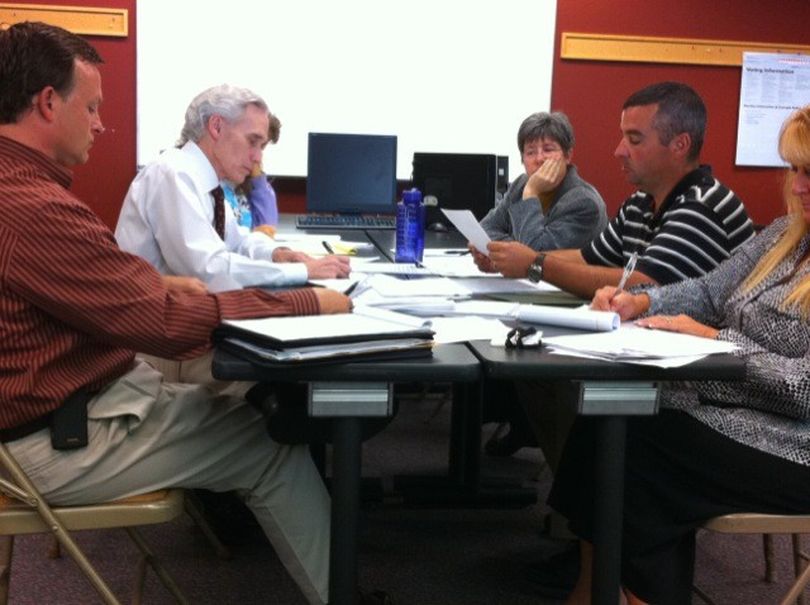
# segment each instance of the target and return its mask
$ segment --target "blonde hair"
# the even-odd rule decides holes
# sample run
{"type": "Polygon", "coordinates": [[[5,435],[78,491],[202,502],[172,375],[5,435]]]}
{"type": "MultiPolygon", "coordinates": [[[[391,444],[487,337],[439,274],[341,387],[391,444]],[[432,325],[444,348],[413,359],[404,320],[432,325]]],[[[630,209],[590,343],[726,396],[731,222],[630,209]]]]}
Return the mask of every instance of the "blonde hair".
{"type": "MultiPolygon", "coordinates": [[[[783,192],[787,211],[790,221],[786,229],[774,245],[761,259],[743,285],[748,292],[762,282],[783,260],[795,251],[800,242],[808,233],[810,229],[804,217],[801,201],[791,190],[796,174],[793,170],[787,170],[785,175],[783,192]]],[[[796,111],[786,120],[781,129],[779,141],[779,153],[783,160],[801,171],[810,166],[810,105],[796,111]]],[[[805,318],[810,318],[810,275],[798,284],[783,302],[783,308],[796,307],[805,318]]]]}

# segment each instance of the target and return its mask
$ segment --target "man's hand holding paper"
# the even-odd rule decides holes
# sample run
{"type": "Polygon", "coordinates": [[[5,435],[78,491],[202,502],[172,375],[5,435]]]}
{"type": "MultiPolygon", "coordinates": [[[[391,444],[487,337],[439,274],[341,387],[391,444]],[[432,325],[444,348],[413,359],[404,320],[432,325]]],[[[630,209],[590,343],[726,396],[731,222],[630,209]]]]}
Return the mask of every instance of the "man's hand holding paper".
{"type": "Polygon", "coordinates": [[[487,256],[489,255],[487,245],[491,241],[489,236],[481,226],[470,210],[454,210],[442,209],[442,211],[460,233],[469,241],[471,245],[481,253],[487,256]]]}
{"type": "Polygon", "coordinates": [[[537,256],[538,252],[525,245],[515,241],[493,241],[488,244],[489,258],[494,269],[509,278],[525,278],[528,272],[529,267],[537,256]]]}

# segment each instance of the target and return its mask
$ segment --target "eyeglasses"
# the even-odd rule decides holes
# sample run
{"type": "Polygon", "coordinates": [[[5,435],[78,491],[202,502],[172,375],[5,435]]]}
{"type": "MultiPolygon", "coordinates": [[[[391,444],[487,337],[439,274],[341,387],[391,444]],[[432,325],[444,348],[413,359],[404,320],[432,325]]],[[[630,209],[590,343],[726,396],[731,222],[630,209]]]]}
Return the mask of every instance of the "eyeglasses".
{"type": "Polygon", "coordinates": [[[539,155],[551,155],[557,153],[564,153],[561,147],[553,145],[545,145],[541,147],[528,147],[524,148],[523,154],[524,156],[533,157],[539,155]]]}

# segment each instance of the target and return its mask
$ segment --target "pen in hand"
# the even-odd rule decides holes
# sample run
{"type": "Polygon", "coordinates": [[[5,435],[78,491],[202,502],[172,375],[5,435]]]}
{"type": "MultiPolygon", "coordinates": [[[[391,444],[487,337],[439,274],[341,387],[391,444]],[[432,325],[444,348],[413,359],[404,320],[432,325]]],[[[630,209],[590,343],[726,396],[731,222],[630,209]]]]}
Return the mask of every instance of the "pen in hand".
{"type": "Polygon", "coordinates": [[[616,290],[612,298],[614,298],[618,295],[623,292],[626,285],[635,268],[638,257],[638,252],[636,251],[632,253],[626,265],[616,290]]]}
{"type": "Polygon", "coordinates": [[[356,288],[359,283],[359,281],[354,281],[343,293],[344,295],[349,296],[354,292],[356,288]]]}
{"type": "Polygon", "coordinates": [[[330,254],[335,254],[334,250],[328,241],[324,240],[323,239],[322,244],[326,251],[330,254]]]}

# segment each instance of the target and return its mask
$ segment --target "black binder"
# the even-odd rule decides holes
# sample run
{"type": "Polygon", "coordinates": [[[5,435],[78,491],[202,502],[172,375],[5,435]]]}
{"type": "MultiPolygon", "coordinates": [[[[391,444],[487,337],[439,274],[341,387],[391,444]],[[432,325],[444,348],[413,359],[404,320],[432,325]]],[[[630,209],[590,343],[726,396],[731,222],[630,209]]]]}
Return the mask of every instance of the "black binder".
{"type": "Polygon", "coordinates": [[[340,363],[351,360],[380,360],[430,356],[434,332],[426,327],[412,327],[379,319],[348,314],[337,315],[309,316],[233,321],[226,321],[214,331],[214,341],[222,348],[241,357],[260,364],[270,365],[308,363],[340,363]]]}

